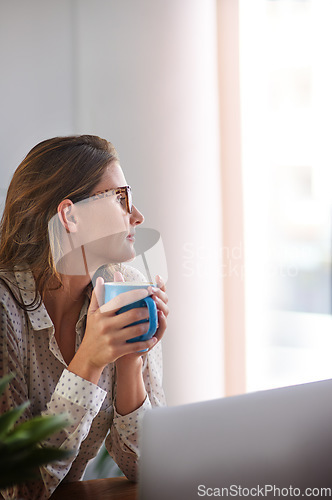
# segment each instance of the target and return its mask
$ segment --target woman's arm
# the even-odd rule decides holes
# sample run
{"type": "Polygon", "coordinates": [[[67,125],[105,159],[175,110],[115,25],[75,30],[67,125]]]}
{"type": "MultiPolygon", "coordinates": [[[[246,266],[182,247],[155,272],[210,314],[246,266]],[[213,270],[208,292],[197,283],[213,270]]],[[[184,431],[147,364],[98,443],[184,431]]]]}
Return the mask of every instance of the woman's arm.
{"type": "Polygon", "coordinates": [[[127,478],[134,481],[137,480],[137,468],[139,456],[138,442],[141,423],[145,412],[153,407],[163,406],[166,404],[164,392],[162,386],[162,352],[161,345],[159,342],[151,351],[143,355],[143,362],[141,371],[146,394],[145,400],[140,407],[128,414],[124,415],[119,414],[116,409],[117,387],[115,393],[114,412],[114,416],[110,432],[106,438],[105,445],[109,453],[127,478]]]}
{"type": "Polygon", "coordinates": [[[142,371],[143,361],[141,356],[137,357],[135,355],[135,358],[125,363],[116,363],[116,370],[117,391],[116,402],[116,410],[118,414],[123,415],[129,414],[139,408],[143,403],[147,394],[145,388],[142,371]]]}
{"type": "MultiPolygon", "coordinates": [[[[21,498],[28,500],[49,498],[59,483],[67,474],[80,449],[81,442],[89,431],[94,417],[98,412],[104,400],[106,392],[100,388],[72,374],[68,370],[64,370],[43,414],[53,415],[65,412],[68,413],[71,424],[63,430],[59,431],[43,443],[46,445],[59,447],[74,451],[69,458],[58,463],[51,464],[40,467],[40,480],[26,483],[1,491],[4,499],[21,498]],[[83,395],[90,395],[89,399],[83,395]]],[[[0,377],[11,372],[16,374],[8,389],[0,398],[0,409],[2,413],[27,401],[29,397],[29,385],[39,383],[32,378],[38,374],[33,374],[33,359],[28,359],[28,333],[24,313],[16,307],[12,299],[4,297],[4,293],[1,289],[0,320],[0,377]]],[[[34,416],[29,407],[21,418],[21,422],[34,416]]],[[[41,391],[41,407],[45,406],[43,402],[43,394],[41,391]]],[[[30,338],[30,344],[34,340],[30,338]]],[[[37,365],[34,370],[38,370],[37,365]]]]}
{"type": "MultiPolygon", "coordinates": [[[[141,355],[137,353],[121,357],[116,362],[116,393],[114,406],[115,410],[115,415],[110,434],[106,441],[106,447],[113,458],[127,477],[132,480],[137,480],[137,465],[139,456],[138,443],[138,433],[142,418],[146,410],[152,407],[166,405],[162,382],[162,354],[160,341],[166,329],[168,312],[166,289],[162,279],[158,277],[158,289],[153,289],[154,292],[152,296],[157,303],[159,326],[155,336],[158,342],[147,354],[141,355]]],[[[135,270],[131,270],[130,278],[134,281],[142,281],[135,270]]]]}

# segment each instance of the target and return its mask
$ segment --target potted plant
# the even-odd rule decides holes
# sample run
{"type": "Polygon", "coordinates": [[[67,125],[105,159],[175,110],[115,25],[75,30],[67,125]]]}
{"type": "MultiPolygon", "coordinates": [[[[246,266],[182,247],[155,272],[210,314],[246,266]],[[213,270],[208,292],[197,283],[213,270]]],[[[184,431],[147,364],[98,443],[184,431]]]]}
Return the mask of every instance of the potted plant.
{"type": "MultiPolygon", "coordinates": [[[[27,402],[19,406],[11,409],[0,416],[0,488],[5,488],[32,479],[39,479],[39,474],[38,467],[51,462],[63,459],[68,456],[71,452],[52,447],[45,447],[41,445],[42,441],[52,434],[68,425],[68,418],[66,414],[62,414],[54,416],[38,416],[16,425],[17,421],[31,403],[27,402]]],[[[10,374],[0,379],[0,396],[14,375],[10,374]]]]}

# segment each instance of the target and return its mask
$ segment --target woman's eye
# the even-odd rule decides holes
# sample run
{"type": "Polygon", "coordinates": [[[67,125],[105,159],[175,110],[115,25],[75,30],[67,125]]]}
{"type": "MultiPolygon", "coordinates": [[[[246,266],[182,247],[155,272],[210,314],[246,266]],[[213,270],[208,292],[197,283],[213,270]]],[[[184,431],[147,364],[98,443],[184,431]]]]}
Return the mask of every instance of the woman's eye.
{"type": "Polygon", "coordinates": [[[125,206],[126,198],[125,196],[119,195],[118,194],[117,201],[120,203],[124,206],[125,206]]]}

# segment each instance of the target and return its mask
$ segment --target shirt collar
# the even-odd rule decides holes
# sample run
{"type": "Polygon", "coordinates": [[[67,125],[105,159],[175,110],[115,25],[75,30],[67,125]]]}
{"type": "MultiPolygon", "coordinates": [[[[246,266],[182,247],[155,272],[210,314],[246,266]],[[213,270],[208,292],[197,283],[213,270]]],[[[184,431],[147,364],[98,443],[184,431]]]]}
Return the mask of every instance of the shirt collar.
{"type": "MultiPolygon", "coordinates": [[[[25,306],[29,306],[34,301],[35,297],[35,281],[32,273],[30,270],[26,270],[22,271],[15,268],[14,272],[16,280],[22,300],[25,306]]],[[[26,311],[32,326],[34,330],[40,330],[54,327],[52,321],[48,314],[44,304],[41,302],[40,306],[34,310],[28,310],[26,311]]]]}

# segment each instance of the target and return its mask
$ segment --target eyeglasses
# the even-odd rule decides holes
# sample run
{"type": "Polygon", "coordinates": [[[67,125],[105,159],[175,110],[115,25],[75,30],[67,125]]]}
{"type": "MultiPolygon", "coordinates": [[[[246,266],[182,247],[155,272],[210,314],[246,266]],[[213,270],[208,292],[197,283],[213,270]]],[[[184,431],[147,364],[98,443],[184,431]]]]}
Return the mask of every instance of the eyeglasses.
{"type": "Polygon", "coordinates": [[[120,187],[113,189],[108,189],[104,191],[98,192],[95,194],[90,196],[87,200],[96,200],[115,195],[118,195],[119,202],[126,211],[131,215],[133,207],[132,200],[132,192],[130,186],[123,186],[125,187],[120,187]]]}

